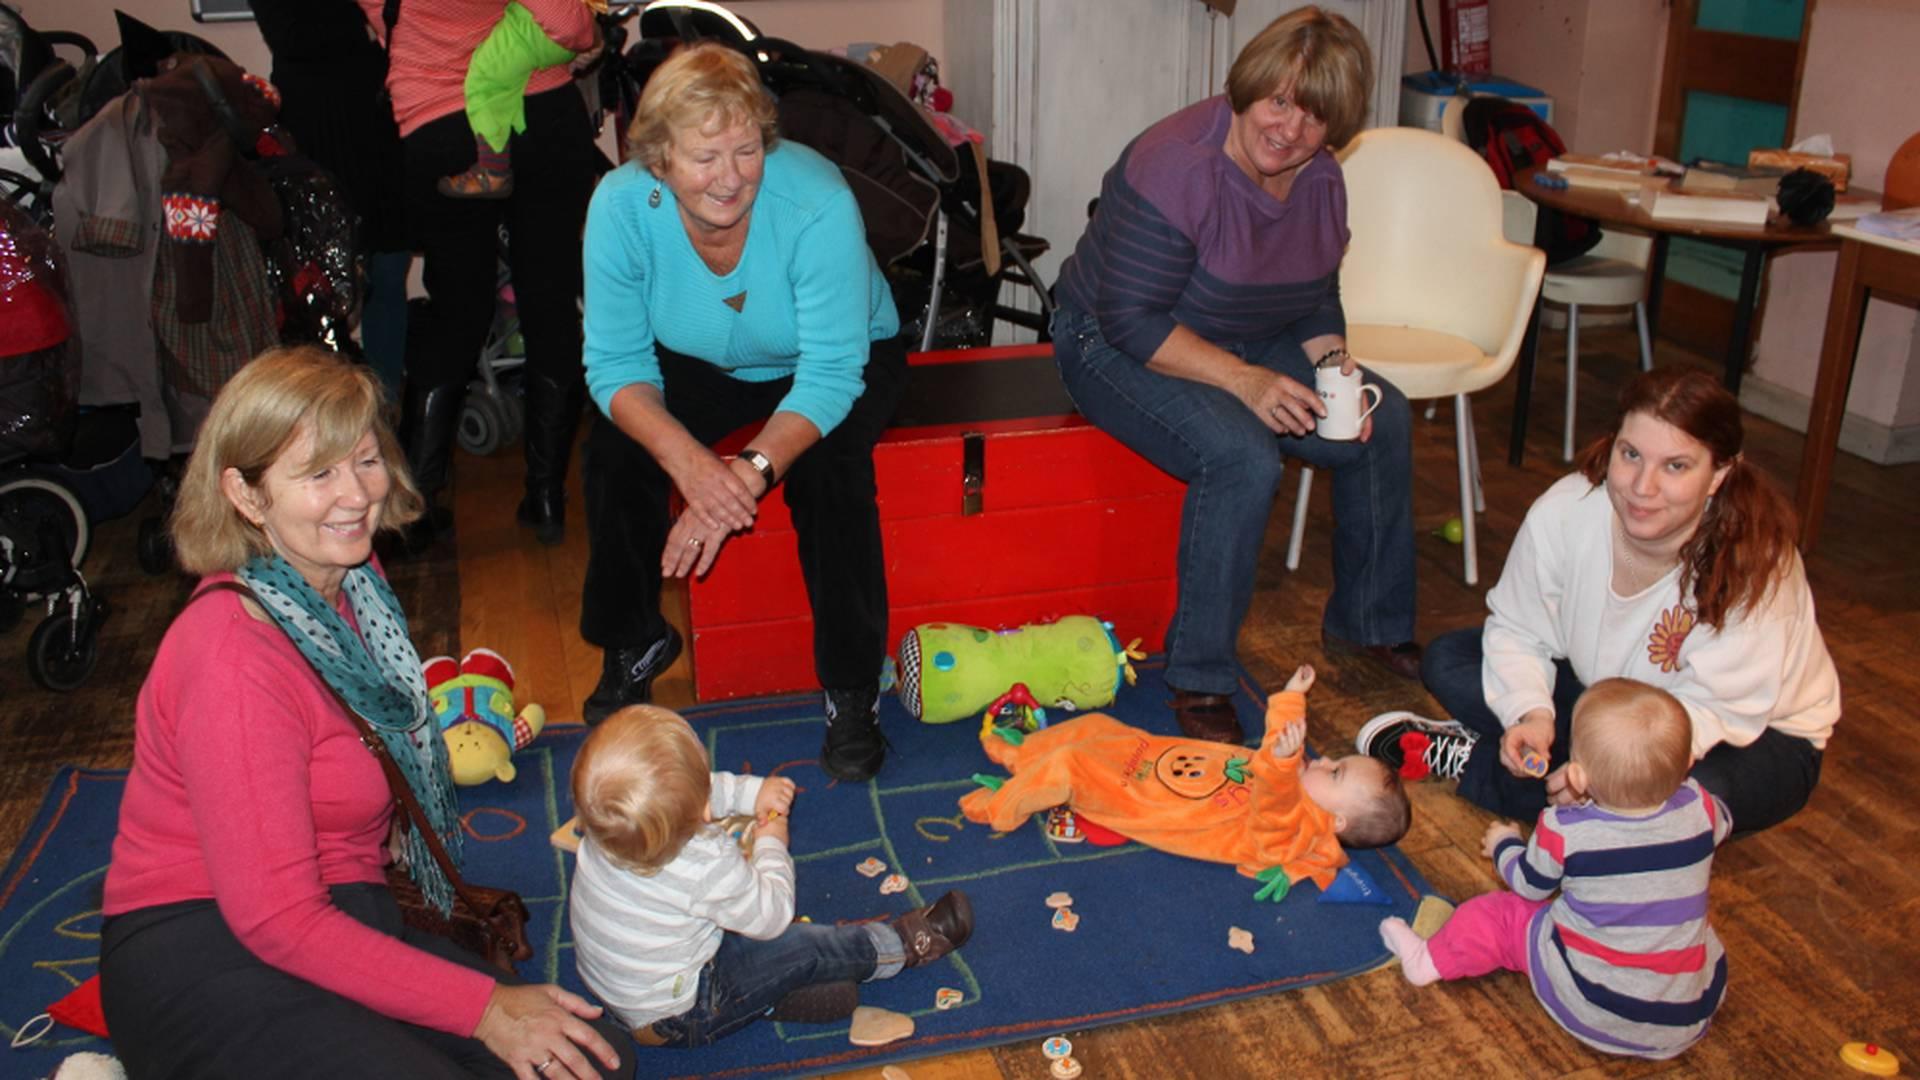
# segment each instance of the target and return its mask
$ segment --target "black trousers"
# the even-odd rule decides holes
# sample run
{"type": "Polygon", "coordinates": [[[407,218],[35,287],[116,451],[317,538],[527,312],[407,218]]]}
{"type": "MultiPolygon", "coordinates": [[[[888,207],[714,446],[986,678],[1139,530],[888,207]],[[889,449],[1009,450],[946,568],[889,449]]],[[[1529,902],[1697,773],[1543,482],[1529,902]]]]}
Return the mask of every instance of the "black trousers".
{"type": "MultiPolygon", "coordinates": [[[[906,373],[904,341],[893,339],[872,343],[863,392],[844,421],[790,465],[779,483],[797,532],[799,560],[813,615],[816,676],[825,689],[847,689],[873,685],[887,651],[888,602],[872,453],[899,400],[906,373]]],[[[582,604],[581,636],[603,649],[645,646],[666,634],[666,623],[660,612],[661,555],[669,529],[670,478],[650,454],[603,415],[596,414],[582,463],[590,547],[582,604]]],[[[699,441],[711,445],[743,426],[768,418],[791,387],[791,378],[755,384],[734,379],[712,365],[656,346],[662,368],[666,408],[699,441]]]]}
{"type": "MultiPolygon", "coordinates": [[[[1508,817],[1530,821],[1547,805],[1544,781],[1512,775],[1499,761],[1499,741],[1504,730],[1486,702],[1482,681],[1483,627],[1470,627],[1434,638],[1425,651],[1421,670],[1424,684],[1451,717],[1480,735],[1460,778],[1458,793],[1476,804],[1508,817]]],[[[1757,832],[1782,822],[1804,807],[1819,779],[1823,753],[1807,740],[1771,729],[1745,748],[1722,743],[1693,765],[1690,776],[1727,805],[1736,835],[1757,832]]],[[[1556,770],[1569,759],[1573,705],[1585,688],[1564,659],[1557,660],[1554,699],[1556,729],[1549,767],[1556,770]]]]}
{"type": "MultiPolygon", "coordinates": [[[[515,1074],[478,1040],[397,1021],[266,964],[234,937],[213,900],[160,905],[115,916],[104,922],[100,963],[102,1002],[114,1050],[132,1080],[250,1080],[267,1076],[289,1080],[334,1080],[341,1077],[447,1080],[509,1078],[515,1074]]],[[[390,894],[382,885],[353,884],[331,889],[334,904],[361,922],[409,944],[512,984],[519,984],[446,939],[406,927],[390,894]]],[[[629,1033],[608,1013],[592,1024],[622,1060],[609,1077],[632,1077],[637,1054],[629,1033]]]]}
{"type": "Polygon", "coordinates": [[[431,314],[419,353],[408,357],[408,377],[417,388],[464,385],[473,373],[495,313],[499,227],[504,224],[509,234],[509,262],[530,375],[543,375],[567,387],[582,380],[580,323],[576,301],[582,290],[581,240],[587,207],[597,177],[599,160],[583,98],[571,84],[525,98],[526,130],[513,136],[514,193],[506,200],[452,199],[436,192],[437,179],[467,170],[475,161],[474,137],[463,111],[424,124],[403,140],[408,231],[413,244],[423,255],[424,283],[431,299],[431,314]]]}

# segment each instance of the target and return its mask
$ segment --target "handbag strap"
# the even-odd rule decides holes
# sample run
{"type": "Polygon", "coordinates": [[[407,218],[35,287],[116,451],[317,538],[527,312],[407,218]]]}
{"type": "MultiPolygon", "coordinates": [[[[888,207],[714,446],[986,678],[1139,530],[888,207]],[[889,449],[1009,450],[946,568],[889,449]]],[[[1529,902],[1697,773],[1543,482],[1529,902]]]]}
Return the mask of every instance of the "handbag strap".
{"type": "MultiPolygon", "coordinates": [[[[412,828],[418,831],[455,892],[473,911],[480,912],[485,908],[472,894],[448,855],[436,830],[432,828],[410,785],[401,773],[384,742],[317,669],[312,669],[359,731],[361,740],[380,764],[391,789],[396,806],[405,812],[412,828]]],[[[264,606],[250,588],[236,581],[223,581],[208,584],[190,597],[188,604],[215,591],[231,592],[265,610],[264,606]]]]}

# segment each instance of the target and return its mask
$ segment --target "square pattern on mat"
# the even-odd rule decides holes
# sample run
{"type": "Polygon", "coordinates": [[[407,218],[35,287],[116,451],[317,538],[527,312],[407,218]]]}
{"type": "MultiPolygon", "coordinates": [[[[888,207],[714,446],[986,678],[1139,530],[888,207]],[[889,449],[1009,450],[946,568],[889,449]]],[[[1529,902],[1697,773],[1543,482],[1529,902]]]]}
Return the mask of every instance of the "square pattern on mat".
{"type": "MultiPolygon", "coordinates": [[[[881,717],[894,749],[877,781],[855,785],[833,782],[815,764],[823,728],[818,694],[699,707],[687,712],[720,769],[789,776],[800,788],[791,821],[800,913],[822,923],[886,916],[962,887],[975,905],[976,935],[962,951],[937,963],[861,989],[864,1003],[912,1015],[918,1031],[907,1041],[873,1049],[850,1046],[845,1026],[762,1023],[701,1051],[642,1050],[640,1076],[784,1075],[849,1068],[1031,1038],[1299,987],[1366,971],[1387,959],[1375,927],[1389,913],[1411,919],[1426,885],[1396,849],[1354,853],[1354,862],[1376,886],[1381,904],[1324,904],[1311,884],[1296,887],[1279,904],[1253,900],[1258,884],[1227,868],[1132,846],[1053,843],[1035,823],[1003,835],[961,819],[956,800],[974,788],[973,773],[1000,773],[979,748],[977,720],[923,726],[888,696],[881,717]],[[855,867],[872,856],[908,878],[907,892],[889,896],[855,867]],[[1079,923],[1072,933],[1053,928],[1046,898],[1059,890],[1070,893],[1079,923]],[[1251,931],[1256,949],[1250,956],[1228,947],[1229,927],[1251,931]],[[960,1004],[939,1011],[935,997],[942,988],[961,991],[960,1004]]],[[[107,860],[123,774],[64,771],[8,872],[0,928],[0,1019],[14,1028],[91,972],[97,949],[97,885],[107,860]]],[[[469,874],[476,882],[516,888],[529,904],[536,955],[522,975],[580,990],[565,915],[565,886],[573,860],[548,846],[548,835],[572,813],[565,780],[584,731],[552,729],[519,755],[516,781],[462,790],[469,874]]],[[[1172,733],[1159,664],[1147,663],[1108,712],[1135,726],[1172,733]]],[[[45,1075],[65,1053],[107,1046],[62,1027],[24,1075],[45,1075]]],[[[1251,738],[1261,731],[1264,700],[1244,673],[1234,701],[1251,738]]]]}

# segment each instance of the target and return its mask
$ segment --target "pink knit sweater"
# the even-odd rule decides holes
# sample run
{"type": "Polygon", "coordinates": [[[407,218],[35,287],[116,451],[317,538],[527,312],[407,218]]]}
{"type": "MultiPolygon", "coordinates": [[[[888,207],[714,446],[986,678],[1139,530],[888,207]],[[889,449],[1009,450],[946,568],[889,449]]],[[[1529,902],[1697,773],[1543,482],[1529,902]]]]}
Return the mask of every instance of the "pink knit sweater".
{"type": "MultiPolygon", "coordinates": [[[[402,0],[394,32],[387,84],[402,137],[429,122],[464,109],[464,82],[471,54],[498,22],[505,6],[504,0],[402,0]]],[[[518,0],[556,43],[577,53],[592,47],[595,31],[591,12],[581,0],[518,0]]],[[[559,66],[534,73],[527,90],[529,96],[567,84],[571,76],[566,66],[559,66]]],[[[377,33],[384,33],[383,0],[357,0],[377,33]]]]}
{"type": "Polygon", "coordinates": [[[266,963],[395,1019],[466,1036],[475,1030],[495,983],[489,976],[410,947],[334,908],[327,890],[337,884],[384,881],[385,843],[392,818],[391,794],[381,769],[332,695],[282,631],[247,614],[231,592],[220,591],[193,601],[170,626],[137,699],[134,764],[127,783],[105,886],[105,915],[187,900],[213,898],[235,936],[266,963]]]}

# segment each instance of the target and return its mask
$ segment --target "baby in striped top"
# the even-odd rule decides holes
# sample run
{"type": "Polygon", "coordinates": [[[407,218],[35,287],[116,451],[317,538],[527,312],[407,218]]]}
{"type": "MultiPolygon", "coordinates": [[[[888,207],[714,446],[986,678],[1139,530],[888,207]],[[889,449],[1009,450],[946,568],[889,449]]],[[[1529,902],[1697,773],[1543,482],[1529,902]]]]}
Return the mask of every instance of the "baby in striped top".
{"type": "Polygon", "coordinates": [[[1568,782],[1587,801],[1542,810],[1530,841],[1511,823],[1495,822],[1487,829],[1483,845],[1508,889],[1469,899],[1431,939],[1422,939],[1403,919],[1385,919],[1380,932],[1409,982],[1419,985],[1507,970],[1525,973],[1547,1014],[1578,1040],[1608,1053],[1659,1059],[1674,1057],[1702,1038],[1723,997],[1727,978],[1724,950],[1707,920],[1710,867],[1715,849],[1732,831],[1726,806],[1689,777],[1692,728],[1685,708],[1668,692],[1633,680],[1614,678],[1595,683],[1576,702],[1568,782]]]}

